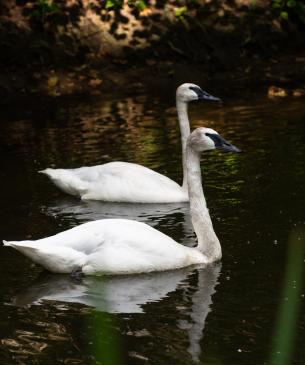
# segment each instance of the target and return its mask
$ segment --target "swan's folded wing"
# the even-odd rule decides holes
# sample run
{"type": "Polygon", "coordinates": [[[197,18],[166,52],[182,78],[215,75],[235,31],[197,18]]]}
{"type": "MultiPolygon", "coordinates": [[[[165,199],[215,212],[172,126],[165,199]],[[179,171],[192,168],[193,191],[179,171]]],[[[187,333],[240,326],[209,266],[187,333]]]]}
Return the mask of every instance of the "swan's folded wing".
{"type": "Polygon", "coordinates": [[[83,266],[85,263],[88,256],[81,252],[69,247],[64,247],[38,244],[32,241],[23,241],[19,242],[13,241],[3,241],[4,245],[12,247],[20,252],[29,258],[36,263],[42,266],[46,269],[52,272],[61,273],[70,273],[76,268],[83,266]]]}
{"type": "Polygon", "coordinates": [[[117,202],[130,202],[153,203],[164,202],[168,203],[180,201],[188,201],[187,193],[174,181],[159,173],[143,166],[137,164],[122,162],[113,162],[103,165],[95,166],[88,168],[84,168],[78,169],[77,173],[81,181],[85,179],[88,184],[88,192],[80,196],[85,200],[101,200],[117,202]]]}
{"type": "Polygon", "coordinates": [[[117,161],[95,166],[72,169],[46,169],[39,172],[47,175],[57,187],[69,194],[78,196],[85,200],[100,200],[116,202],[164,203],[180,202],[184,202],[188,201],[188,194],[176,182],[157,172],[141,165],[130,163],[117,161]]]}

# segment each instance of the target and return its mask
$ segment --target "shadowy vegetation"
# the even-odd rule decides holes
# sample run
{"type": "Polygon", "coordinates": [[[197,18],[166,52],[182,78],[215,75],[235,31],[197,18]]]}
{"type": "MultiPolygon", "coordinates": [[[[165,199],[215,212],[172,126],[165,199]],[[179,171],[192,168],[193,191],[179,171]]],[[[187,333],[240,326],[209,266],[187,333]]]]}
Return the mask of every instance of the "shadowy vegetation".
{"type": "MultiPolygon", "coordinates": [[[[18,55],[10,64],[18,61],[20,53],[25,53],[36,66],[35,53],[39,51],[39,63],[46,64],[62,61],[66,58],[73,58],[77,62],[85,62],[87,57],[101,60],[106,55],[128,58],[128,54],[141,59],[145,56],[167,59],[173,57],[202,61],[212,60],[218,52],[222,54],[215,57],[226,66],[222,50],[226,47],[227,58],[230,58],[230,53],[240,49],[240,54],[254,48],[259,51],[263,47],[265,52],[272,46],[272,52],[280,47],[279,42],[294,37],[292,23],[299,27],[305,19],[305,8],[302,0],[264,0],[262,6],[247,0],[237,2],[217,0],[208,2],[197,0],[171,0],[167,1],[131,0],[92,0],[88,1],[80,0],[71,1],[57,0],[7,0],[2,4],[8,16],[1,18],[3,34],[0,40],[0,48],[6,43],[9,49],[3,51],[10,58],[10,50],[15,49],[18,55]],[[20,40],[28,37],[29,43],[23,46],[14,42],[14,37],[20,40]],[[290,21],[289,25],[273,24],[276,18],[290,21]],[[226,43],[231,43],[230,50],[226,43]]],[[[292,47],[290,42],[285,48],[292,47]]]]}
{"type": "Polygon", "coordinates": [[[272,0],[272,7],[275,9],[279,10],[280,14],[280,16],[284,19],[291,19],[296,21],[300,21],[301,23],[305,24],[305,4],[303,0],[272,0]]]}
{"type": "MultiPolygon", "coordinates": [[[[75,66],[101,70],[104,65],[113,65],[126,69],[127,65],[164,68],[164,65],[186,63],[209,69],[210,73],[217,72],[229,72],[240,67],[249,73],[258,59],[269,59],[281,54],[300,54],[305,47],[303,32],[305,26],[304,5],[302,0],[263,0],[259,1],[247,0],[215,0],[207,2],[202,0],[155,0],[69,0],[4,0],[0,5],[0,66],[0,96],[10,93],[10,89],[28,90],[28,85],[32,89],[41,89],[40,73],[45,70],[63,69],[75,72],[75,66]]],[[[98,79],[88,80],[85,75],[85,82],[94,86],[100,85],[104,75],[99,75],[98,79]]],[[[45,89],[50,89],[50,85],[59,82],[49,81],[49,75],[44,78],[45,89]]],[[[79,84],[79,80],[67,80],[71,90],[76,90],[71,85],[79,84]]],[[[59,92],[52,90],[52,94],[56,96],[59,92]]],[[[166,67],[166,73],[172,72],[166,67]]]]}
{"type": "Polygon", "coordinates": [[[300,311],[303,285],[305,249],[305,236],[304,231],[299,227],[294,229],[290,236],[288,248],[288,253],[286,266],[286,270],[284,278],[282,298],[280,302],[278,317],[276,322],[275,331],[273,339],[273,350],[271,354],[270,363],[272,365],[291,365],[294,352],[294,347],[295,339],[297,335],[296,330],[300,311]]]}

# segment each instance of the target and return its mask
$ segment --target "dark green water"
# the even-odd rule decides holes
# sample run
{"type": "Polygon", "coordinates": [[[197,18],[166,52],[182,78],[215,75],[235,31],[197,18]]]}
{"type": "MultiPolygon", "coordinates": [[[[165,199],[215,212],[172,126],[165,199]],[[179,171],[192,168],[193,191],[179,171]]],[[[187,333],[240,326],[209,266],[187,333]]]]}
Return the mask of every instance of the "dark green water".
{"type": "MultiPolygon", "coordinates": [[[[1,246],[0,286],[1,294],[0,308],[1,364],[197,364],[214,365],[305,364],[305,336],[304,287],[301,280],[305,275],[302,248],[287,270],[288,251],[301,236],[305,221],[305,101],[285,100],[273,101],[256,96],[242,100],[231,100],[222,109],[209,105],[193,104],[190,113],[193,127],[204,125],[215,129],[227,139],[243,150],[242,154],[207,153],[202,159],[204,188],[215,229],[223,247],[222,263],[206,269],[188,269],[164,273],[114,278],[87,278],[77,284],[65,276],[48,275],[16,251],[1,246]],[[283,340],[292,345],[290,354],[279,338],[289,326],[293,328],[283,340]],[[297,233],[289,242],[289,236],[295,228],[297,233]],[[281,322],[280,309],[285,320],[281,322]]],[[[0,239],[15,240],[48,236],[83,222],[102,218],[121,217],[141,220],[170,235],[176,240],[187,245],[196,244],[186,204],[162,205],[119,205],[97,202],[85,203],[61,193],[38,170],[48,167],[74,167],[98,164],[114,160],[123,160],[143,164],[181,182],[180,139],[173,99],[160,99],[154,95],[140,95],[131,97],[111,97],[93,101],[55,102],[51,104],[37,104],[4,110],[0,114],[1,190],[0,239]]]]}

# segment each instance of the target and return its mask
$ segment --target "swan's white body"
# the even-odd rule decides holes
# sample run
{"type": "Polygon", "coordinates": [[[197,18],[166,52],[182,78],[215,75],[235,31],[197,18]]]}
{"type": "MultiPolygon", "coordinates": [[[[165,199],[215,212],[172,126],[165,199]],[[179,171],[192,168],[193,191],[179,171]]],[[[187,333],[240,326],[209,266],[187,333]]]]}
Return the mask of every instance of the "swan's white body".
{"type": "Polygon", "coordinates": [[[194,100],[220,100],[202,91],[196,84],[185,83],[177,88],[176,97],[176,102],[181,135],[182,149],[183,179],[182,187],[167,177],[152,170],[137,164],[122,162],[113,162],[102,165],[72,169],[54,169],[48,168],[39,172],[48,176],[57,187],[66,193],[77,196],[84,200],[99,200],[115,202],[150,203],[162,203],[185,202],[189,200],[188,195],[186,172],[186,159],[185,155],[186,141],[190,133],[190,128],[188,116],[188,103],[194,100]]]}
{"type": "Polygon", "coordinates": [[[194,248],[185,247],[159,231],[141,222],[121,219],[107,219],[86,223],[50,237],[34,241],[8,242],[4,241],[4,245],[11,246],[52,272],[63,273],[69,273],[77,269],[88,275],[97,274],[131,274],[175,269],[197,264],[208,264],[221,258],[221,247],[218,239],[214,231],[202,189],[200,163],[200,151],[223,147],[222,142],[227,149],[238,152],[239,150],[224,140],[213,130],[206,128],[198,128],[189,136],[187,146],[187,169],[188,189],[190,200],[190,207],[193,226],[198,239],[198,246],[194,248]]]}
{"type": "Polygon", "coordinates": [[[124,162],[111,162],[106,164],[89,167],[83,167],[75,169],[47,169],[42,172],[49,176],[49,177],[56,186],[66,193],[80,197],[84,200],[100,200],[114,202],[165,203],[182,202],[188,202],[188,197],[187,188],[183,188],[175,182],[167,177],[141,165],[124,162]]]}
{"type": "Polygon", "coordinates": [[[88,275],[97,274],[104,275],[133,274],[145,272],[162,271],[180,268],[196,264],[207,263],[206,257],[199,251],[179,244],[163,233],[141,222],[121,219],[105,219],[83,224],[53,236],[35,241],[9,242],[3,244],[11,246],[28,256],[35,262],[43,266],[49,271],[59,273],[69,273],[78,267],[82,267],[82,272],[88,275]]]}

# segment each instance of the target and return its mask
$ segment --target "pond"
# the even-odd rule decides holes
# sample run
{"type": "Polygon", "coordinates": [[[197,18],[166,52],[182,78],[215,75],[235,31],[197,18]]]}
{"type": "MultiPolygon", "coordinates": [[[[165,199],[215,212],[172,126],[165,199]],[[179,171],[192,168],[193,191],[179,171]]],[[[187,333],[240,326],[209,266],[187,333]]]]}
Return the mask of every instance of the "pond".
{"type": "MultiPolygon", "coordinates": [[[[214,226],[223,248],[223,261],[208,268],[191,268],[163,273],[101,278],[87,277],[80,281],[73,281],[69,276],[48,274],[13,249],[1,247],[0,291],[1,364],[197,364],[212,365],[303,364],[305,355],[304,277],[305,171],[305,110],[304,101],[294,99],[268,100],[263,94],[229,99],[221,108],[211,104],[194,103],[189,107],[192,128],[204,125],[215,129],[231,142],[243,150],[241,154],[206,153],[202,158],[203,185],[214,226]]],[[[9,240],[36,239],[51,235],[84,222],[103,218],[122,217],[143,221],[169,235],[179,242],[191,246],[196,244],[187,204],[116,204],[97,202],[84,202],[58,191],[46,177],[36,172],[47,167],[76,167],[120,160],[139,163],[156,170],[181,183],[182,173],[179,129],[173,97],[140,92],[136,95],[108,95],[100,99],[39,101],[4,109],[0,112],[1,124],[0,145],[2,162],[0,188],[2,194],[0,216],[0,238],[9,240]]]]}

